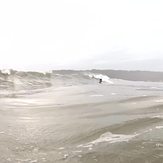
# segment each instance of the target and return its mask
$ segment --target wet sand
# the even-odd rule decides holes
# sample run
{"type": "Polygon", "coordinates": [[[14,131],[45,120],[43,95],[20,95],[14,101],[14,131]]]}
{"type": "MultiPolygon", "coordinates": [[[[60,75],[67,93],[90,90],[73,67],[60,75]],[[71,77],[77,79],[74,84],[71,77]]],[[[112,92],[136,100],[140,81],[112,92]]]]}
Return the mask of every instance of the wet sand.
{"type": "Polygon", "coordinates": [[[34,94],[14,96],[14,98],[0,98],[0,105],[0,163],[6,163],[10,162],[15,163],[65,163],[141,163],[159,163],[163,162],[163,95],[162,91],[150,89],[152,84],[148,86],[144,83],[138,83],[134,82],[117,84],[112,85],[104,84],[100,84],[68,86],[55,88],[48,88],[34,94]]]}

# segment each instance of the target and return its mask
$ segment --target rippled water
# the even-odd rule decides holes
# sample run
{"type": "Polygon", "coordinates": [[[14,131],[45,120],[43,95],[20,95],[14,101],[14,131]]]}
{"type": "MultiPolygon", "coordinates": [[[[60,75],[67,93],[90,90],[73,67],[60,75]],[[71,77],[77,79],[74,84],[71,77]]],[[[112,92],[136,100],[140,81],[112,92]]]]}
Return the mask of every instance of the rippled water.
{"type": "Polygon", "coordinates": [[[129,163],[145,163],[150,162],[155,163],[159,163],[163,162],[163,95],[162,91],[163,83],[139,82],[133,82],[111,79],[111,82],[99,84],[97,79],[87,76],[79,74],[75,75],[70,74],[66,76],[60,75],[54,75],[50,77],[47,75],[41,76],[41,74],[23,74],[24,76],[17,74],[12,77],[12,82],[10,75],[4,78],[1,74],[1,81],[0,116],[0,163],[6,163],[10,162],[15,163],[34,163],[38,162],[41,163],[45,162],[50,163],[129,163]]]}

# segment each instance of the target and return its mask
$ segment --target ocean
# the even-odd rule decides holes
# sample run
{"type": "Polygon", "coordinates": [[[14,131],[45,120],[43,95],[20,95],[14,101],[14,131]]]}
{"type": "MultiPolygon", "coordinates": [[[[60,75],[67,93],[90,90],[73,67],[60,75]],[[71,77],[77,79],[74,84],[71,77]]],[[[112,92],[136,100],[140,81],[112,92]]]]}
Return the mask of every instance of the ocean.
{"type": "Polygon", "coordinates": [[[0,71],[0,163],[163,163],[163,83],[158,74],[149,76],[150,72],[143,72],[146,76],[139,72],[127,72],[122,76],[120,72],[109,73],[105,71],[54,71],[46,73],[36,72],[26,72],[10,70],[0,71]],[[98,83],[101,78],[103,83],[98,83]]]}

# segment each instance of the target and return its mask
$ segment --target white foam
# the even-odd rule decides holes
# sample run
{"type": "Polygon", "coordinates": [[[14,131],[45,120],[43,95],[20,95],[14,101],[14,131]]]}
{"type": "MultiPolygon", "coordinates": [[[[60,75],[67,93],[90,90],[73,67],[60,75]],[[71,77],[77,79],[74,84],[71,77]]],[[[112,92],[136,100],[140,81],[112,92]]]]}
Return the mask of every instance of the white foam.
{"type": "Polygon", "coordinates": [[[101,97],[105,95],[99,95],[101,94],[97,95],[99,94],[95,95],[89,95],[92,97],[101,97]]]}
{"type": "Polygon", "coordinates": [[[155,100],[156,103],[162,103],[163,101],[163,99],[159,99],[161,100],[155,100]]]}
{"type": "Polygon", "coordinates": [[[114,84],[113,83],[108,76],[101,74],[96,74],[90,73],[88,74],[84,74],[86,75],[90,77],[90,78],[101,79],[103,79],[101,80],[110,84],[114,84]]]}
{"type": "Polygon", "coordinates": [[[163,126],[157,126],[154,128],[159,129],[163,129],[163,126]]]}
{"type": "Polygon", "coordinates": [[[89,150],[92,150],[94,148],[90,147],[89,146],[89,150]]]}
{"type": "Polygon", "coordinates": [[[153,116],[152,118],[163,118],[163,115],[155,115],[157,116],[153,116]]]}
{"type": "Polygon", "coordinates": [[[4,134],[6,132],[1,131],[0,134],[4,134]]]}
{"type": "Polygon", "coordinates": [[[57,149],[61,150],[64,150],[66,148],[63,147],[61,147],[57,149]]]}
{"type": "Polygon", "coordinates": [[[62,158],[67,159],[69,155],[68,154],[64,154],[64,157],[62,158]]]}
{"type": "Polygon", "coordinates": [[[91,147],[100,143],[107,142],[112,143],[123,142],[127,142],[138,135],[138,134],[131,135],[115,134],[110,133],[112,132],[108,132],[103,134],[99,137],[99,138],[93,141],[86,144],[79,145],[78,147],[80,147],[91,148],[91,147]]]}
{"type": "Polygon", "coordinates": [[[100,136],[101,137],[97,139],[93,141],[92,140],[92,144],[95,144],[103,142],[107,142],[114,143],[119,142],[128,141],[136,136],[137,135],[129,135],[117,134],[113,134],[110,132],[108,132],[104,134],[100,136]]]}
{"type": "Polygon", "coordinates": [[[6,74],[10,75],[11,73],[10,69],[4,69],[0,71],[4,74],[6,74]]]}

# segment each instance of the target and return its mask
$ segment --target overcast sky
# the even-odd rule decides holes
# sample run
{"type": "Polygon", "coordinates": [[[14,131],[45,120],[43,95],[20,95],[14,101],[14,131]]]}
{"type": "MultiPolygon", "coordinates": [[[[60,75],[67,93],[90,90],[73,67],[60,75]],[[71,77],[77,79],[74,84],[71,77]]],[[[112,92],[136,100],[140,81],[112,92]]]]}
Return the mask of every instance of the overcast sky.
{"type": "Polygon", "coordinates": [[[0,69],[9,68],[28,70],[70,69],[91,69],[95,68],[106,69],[127,69],[150,70],[156,70],[163,71],[163,0],[0,0],[0,69]]]}

